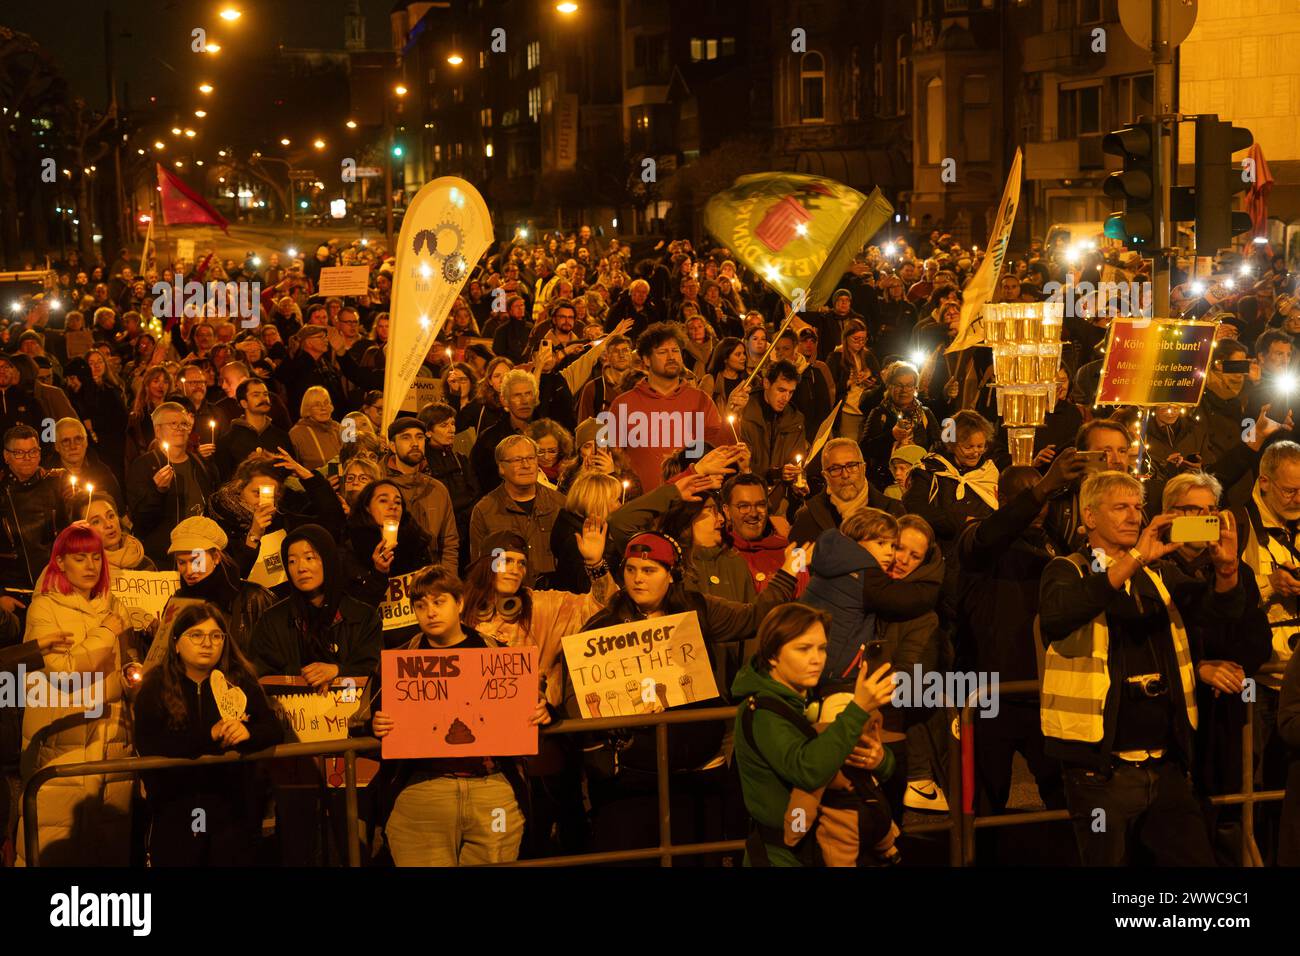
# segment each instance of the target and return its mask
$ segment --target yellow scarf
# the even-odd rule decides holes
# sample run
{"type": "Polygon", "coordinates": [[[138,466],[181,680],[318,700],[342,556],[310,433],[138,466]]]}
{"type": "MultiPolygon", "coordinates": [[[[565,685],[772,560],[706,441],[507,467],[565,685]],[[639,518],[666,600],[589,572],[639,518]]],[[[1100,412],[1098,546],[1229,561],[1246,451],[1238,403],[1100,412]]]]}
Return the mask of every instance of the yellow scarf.
{"type": "MultiPolygon", "coordinates": [[[[964,499],[968,487],[995,511],[998,507],[997,494],[998,471],[992,460],[986,460],[982,465],[963,474],[941,454],[933,453],[928,457],[942,464],[943,470],[932,472],[936,477],[947,477],[957,483],[956,500],[964,499]]],[[[931,502],[937,494],[938,483],[934,482],[931,489],[931,502]]]]}

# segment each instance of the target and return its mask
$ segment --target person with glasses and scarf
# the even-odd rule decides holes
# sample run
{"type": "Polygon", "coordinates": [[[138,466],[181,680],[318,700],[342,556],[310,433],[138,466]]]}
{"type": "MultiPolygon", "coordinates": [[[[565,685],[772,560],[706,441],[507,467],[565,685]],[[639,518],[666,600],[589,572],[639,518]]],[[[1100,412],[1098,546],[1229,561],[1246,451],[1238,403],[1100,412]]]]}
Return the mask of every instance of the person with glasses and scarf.
{"type": "Polygon", "coordinates": [[[185,407],[175,402],[164,402],[155,408],[152,415],[156,438],[149,452],[136,459],[128,469],[126,491],[129,512],[133,519],[135,532],[144,543],[147,554],[159,567],[169,563],[167,551],[171,529],[187,517],[205,512],[209,498],[218,486],[218,476],[212,457],[215,447],[209,444],[202,445],[198,456],[188,455],[187,446],[194,419],[185,407]]]}
{"type": "Polygon", "coordinates": [[[863,424],[860,442],[864,458],[869,468],[868,479],[878,487],[885,487],[893,480],[889,470],[889,461],[895,449],[901,445],[916,444],[928,451],[941,446],[942,432],[939,420],[933,412],[918,401],[919,373],[914,365],[899,361],[889,366],[881,373],[885,383],[885,397],[867,416],[863,424]]]}

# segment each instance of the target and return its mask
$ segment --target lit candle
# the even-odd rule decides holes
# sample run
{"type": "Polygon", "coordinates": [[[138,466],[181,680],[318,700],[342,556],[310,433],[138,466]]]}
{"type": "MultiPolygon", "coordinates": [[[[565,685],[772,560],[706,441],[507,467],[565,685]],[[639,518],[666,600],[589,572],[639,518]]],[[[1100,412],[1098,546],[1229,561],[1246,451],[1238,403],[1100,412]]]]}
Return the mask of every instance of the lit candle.
{"type": "Polygon", "coordinates": [[[275,491],[274,485],[262,485],[259,488],[260,503],[265,504],[269,504],[273,503],[275,491]]]}
{"type": "Polygon", "coordinates": [[[394,549],[397,543],[398,527],[398,522],[389,521],[384,524],[383,531],[383,542],[386,549],[394,549]]]}
{"type": "Polygon", "coordinates": [[[85,485],[88,495],[88,503],[87,507],[89,508],[91,502],[93,502],[93,496],[94,486],[92,483],[88,483],[85,485]]]}
{"type": "Polygon", "coordinates": [[[733,440],[735,444],[740,444],[734,428],[735,414],[727,414],[727,420],[733,435],[733,440]]]}
{"type": "Polygon", "coordinates": [[[449,362],[453,359],[453,352],[451,348],[447,348],[445,351],[446,356],[449,362]]]}
{"type": "Polygon", "coordinates": [[[70,478],[70,482],[72,489],[73,495],[75,496],[78,480],[77,475],[72,475],[70,478]]]}
{"type": "Polygon", "coordinates": [[[215,444],[215,434],[216,424],[215,420],[210,419],[208,425],[209,423],[211,434],[211,440],[212,444],[215,444]]]}
{"type": "Polygon", "coordinates": [[[630,481],[625,478],[622,482],[622,490],[620,498],[620,504],[624,504],[626,493],[630,485],[630,481]]]}

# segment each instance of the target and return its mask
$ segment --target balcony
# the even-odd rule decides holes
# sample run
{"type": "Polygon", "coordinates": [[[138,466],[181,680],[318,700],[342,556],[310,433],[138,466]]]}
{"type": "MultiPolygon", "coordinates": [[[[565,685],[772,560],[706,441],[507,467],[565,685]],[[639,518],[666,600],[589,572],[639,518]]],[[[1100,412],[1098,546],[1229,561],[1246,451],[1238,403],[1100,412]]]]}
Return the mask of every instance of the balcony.
{"type": "Polygon", "coordinates": [[[1024,46],[1023,73],[1052,72],[1069,75],[1109,72],[1107,54],[1093,51],[1093,29],[1105,28],[1108,44],[1122,33],[1118,22],[1082,26],[1073,26],[1027,37],[1024,46]]]}
{"type": "Polygon", "coordinates": [[[1102,134],[1086,134],[1076,139],[1029,142],[1025,148],[1025,178],[1032,180],[1047,180],[1084,178],[1098,175],[1106,171],[1105,156],[1101,149],[1102,134]]]}

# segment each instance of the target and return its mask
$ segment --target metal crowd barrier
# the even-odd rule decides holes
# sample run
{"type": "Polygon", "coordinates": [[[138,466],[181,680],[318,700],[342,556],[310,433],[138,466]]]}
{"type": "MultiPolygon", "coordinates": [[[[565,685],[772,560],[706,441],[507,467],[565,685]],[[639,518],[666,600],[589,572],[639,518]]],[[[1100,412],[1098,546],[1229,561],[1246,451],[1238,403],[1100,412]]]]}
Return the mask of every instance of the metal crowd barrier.
{"type": "MultiPolygon", "coordinates": [[[[25,782],[22,799],[26,856],[30,866],[39,866],[38,791],[45,782],[56,777],[116,774],[220,764],[342,754],[344,758],[349,867],[361,866],[355,762],[357,753],[378,750],[381,742],[371,736],[314,743],[283,744],[245,756],[236,752],[193,759],[142,757],[45,766],[25,782]]],[[[655,731],[659,843],[657,847],[522,860],[497,865],[528,867],[587,865],[658,859],[662,867],[672,867],[673,857],[738,851],[744,849],[744,840],[674,845],[671,839],[670,782],[667,745],[668,726],[719,720],[734,721],[737,707],[729,706],[637,716],[558,721],[540,730],[546,736],[653,727],[655,731]]],[[[959,711],[961,739],[949,735],[948,818],[903,828],[905,836],[946,832],[949,836],[949,864],[956,868],[975,864],[975,829],[1070,820],[1069,810],[1050,810],[980,816],[975,815],[974,712],[979,692],[972,692],[959,711]]],[[[1253,811],[1256,803],[1283,799],[1285,790],[1254,791],[1253,701],[1248,701],[1242,736],[1242,792],[1211,797],[1213,805],[1243,805],[1241,856],[1242,866],[1261,865],[1262,860],[1253,836],[1253,811]]],[[[1000,683],[998,695],[1038,695],[1041,686],[1038,680],[1000,683]]],[[[1263,667],[1259,673],[1282,673],[1280,664],[1263,667]]]]}

